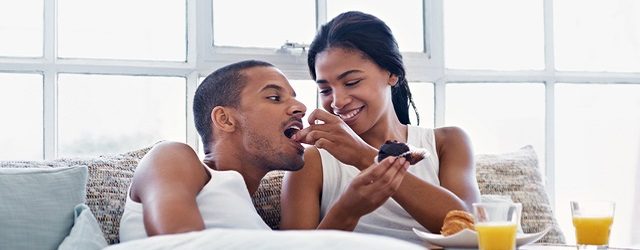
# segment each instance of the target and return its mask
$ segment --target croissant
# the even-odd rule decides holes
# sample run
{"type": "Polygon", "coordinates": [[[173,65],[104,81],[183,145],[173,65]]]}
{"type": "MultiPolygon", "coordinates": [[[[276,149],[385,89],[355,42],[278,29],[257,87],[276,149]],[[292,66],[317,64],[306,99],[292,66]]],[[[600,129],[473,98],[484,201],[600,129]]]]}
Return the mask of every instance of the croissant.
{"type": "Polygon", "coordinates": [[[459,210],[452,210],[447,213],[445,217],[441,231],[441,234],[444,236],[452,235],[466,228],[474,230],[474,217],[469,213],[465,211],[459,210]]]}

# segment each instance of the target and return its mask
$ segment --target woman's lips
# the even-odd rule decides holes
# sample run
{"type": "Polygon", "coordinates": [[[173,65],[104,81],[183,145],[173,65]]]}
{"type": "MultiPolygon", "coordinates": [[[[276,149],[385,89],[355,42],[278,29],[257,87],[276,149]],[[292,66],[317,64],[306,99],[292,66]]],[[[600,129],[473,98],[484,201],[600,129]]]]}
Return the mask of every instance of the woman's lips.
{"type": "Polygon", "coordinates": [[[361,112],[363,110],[364,106],[358,108],[347,112],[333,112],[335,113],[346,123],[350,125],[352,123],[356,120],[358,116],[361,112]]]}

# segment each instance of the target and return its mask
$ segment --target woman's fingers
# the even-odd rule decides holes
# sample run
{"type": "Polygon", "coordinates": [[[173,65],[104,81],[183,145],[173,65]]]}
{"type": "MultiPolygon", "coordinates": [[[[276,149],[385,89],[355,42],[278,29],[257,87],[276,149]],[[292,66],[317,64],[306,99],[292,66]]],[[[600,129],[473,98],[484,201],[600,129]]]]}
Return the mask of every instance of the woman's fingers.
{"type": "Polygon", "coordinates": [[[398,168],[398,170],[392,180],[390,184],[391,187],[394,191],[398,189],[402,182],[410,164],[408,161],[403,162],[405,163],[399,165],[398,168]]]}
{"type": "Polygon", "coordinates": [[[330,152],[331,152],[335,149],[336,145],[336,144],[329,140],[324,138],[319,138],[321,139],[316,140],[313,145],[317,148],[322,149],[324,149],[330,152]]]}
{"type": "Polygon", "coordinates": [[[319,124],[318,121],[320,121],[324,124],[335,123],[342,121],[337,116],[330,113],[326,111],[320,109],[316,109],[309,115],[308,120],[309,124],[319,124]]]}
{"type": "Polygon", "coordinates": [[[292,139],[298,142],[299,142],[312,145],[316,143],[315,142],[321,138],[324,138],[333,141],[334,133],[333,133],[326,131],[320,130],[316,130],[312,127],[309,127],[299,131],[295,134],[292,137],[292,139]]]}
{"type": "Polygon", "coordinates": [[[402,169],[404,165],[407,161],[404,157],[397,157],[397,160],[396,160],[392,163],[384,174],[380,179],[381,179],[383,184],[387,185],[392,183],[396,178],[398,173],[402,169]]]}

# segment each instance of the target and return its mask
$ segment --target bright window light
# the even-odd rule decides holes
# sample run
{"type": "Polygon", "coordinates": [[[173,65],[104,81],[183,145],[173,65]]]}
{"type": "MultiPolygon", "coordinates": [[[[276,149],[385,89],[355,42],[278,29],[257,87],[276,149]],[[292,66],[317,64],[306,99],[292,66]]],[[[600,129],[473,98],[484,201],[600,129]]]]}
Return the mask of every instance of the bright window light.
{"type": "Polygon", "coordinates": [[[20,0],[16,1],[0,1],[0,57],[41,57],[43,54],[43,0],[20,0]]]}
{"type": "Polygon", "coordinates": [[[280,48],[286,41],[304,44],[309,44],[313,38],[316,30],[315,22],[315,0],[275,0],[265,1],[243,0],[214,0],[213,5],[213,19],[214,45],[219,46],[248,47],[273,48],[280,48]]]}
{"type": "Polygon", "coordinates": [[[607,1],[587,0],[563,0],[554,2],[554,29],[556,61],[555,65],[558,70],[585,71],[597,71],[640,72],[640,14],[640,1],[632,0],[611,0],[607,1]]]}
{"type": "Polygon", "coordinates": [[[544,175],[545,143],[545,86],[541,83],[453,83],[446,86],[446,105],[445,122],[447,126],[459,126],[467,132],[472,142],[475,153],[497,153],[510,152],[527,145],[533,146],[539,158],[539,162],[544,175]]]}
{"type": "Polygon", "coordinates": [[[501,70],[539,70],[544,68],[544,28],[543,1],[533,0],[512,1],[508,0],[489,0],[485,1],[463,0],[444,1],[444,27],[445,67],[452,69],[478,69],[501,70]]]}
{"type": "Polygon", "coordinates": [[[186,0],[166,0],[162,1],[146,0],[131,1],[127,0],[58,0],[58,25],[59,33],[58,56],[64,58],[89,58],[112,59],[176,61],[186,61],[186,0]]]}
{"type": "MultiPolygon", "coordinates": [[[[433,83],[415,82],[409,82],[410,89],[412,94],[412,97],[418,111],[420,118],[420,126],[425,127],[434,127],[434,87],[433,83]]],[[[410,105],[409,111],[410,119],[412,125],[418,125],[414,110],[410,105]]]]}
{"type": "Polygon", "coordinates": [[[149,146],[161,140],[168,140],[186,142],[186,82],[184,78],[178,77],[161,77],[98,75],[62,74],[58,76],[59,84],[58,96],[59,141],[59,156],[93,156],[101,154],[126,152],[131,150],[149,146]]]}
{"type": "Polygon", "coordinates": [[[0,159],[5,160],[31,160],[43,158],[43,80],[42,75],[34,74],[26,74],[0,73],[0,117],[2,117],[2,121],[0,125],[0,159]]]}

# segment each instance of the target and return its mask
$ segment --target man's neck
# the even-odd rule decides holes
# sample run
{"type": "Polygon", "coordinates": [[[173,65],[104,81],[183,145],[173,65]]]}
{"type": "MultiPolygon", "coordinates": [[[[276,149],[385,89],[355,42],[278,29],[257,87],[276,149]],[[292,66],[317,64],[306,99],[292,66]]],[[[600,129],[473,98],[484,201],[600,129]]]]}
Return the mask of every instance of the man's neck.
{"type": "Polygon", "coordinates": [[[250,195],[251,196],[256,192],[263,177],[266,175],[267,171],[246,160],[247,158],[238,150],[231,148],[220,146],[218,146],[207,152],[203,161],[209,168],[219,171],[225,171],[232,170],[237,172],[242,175],[250,195]]]}

